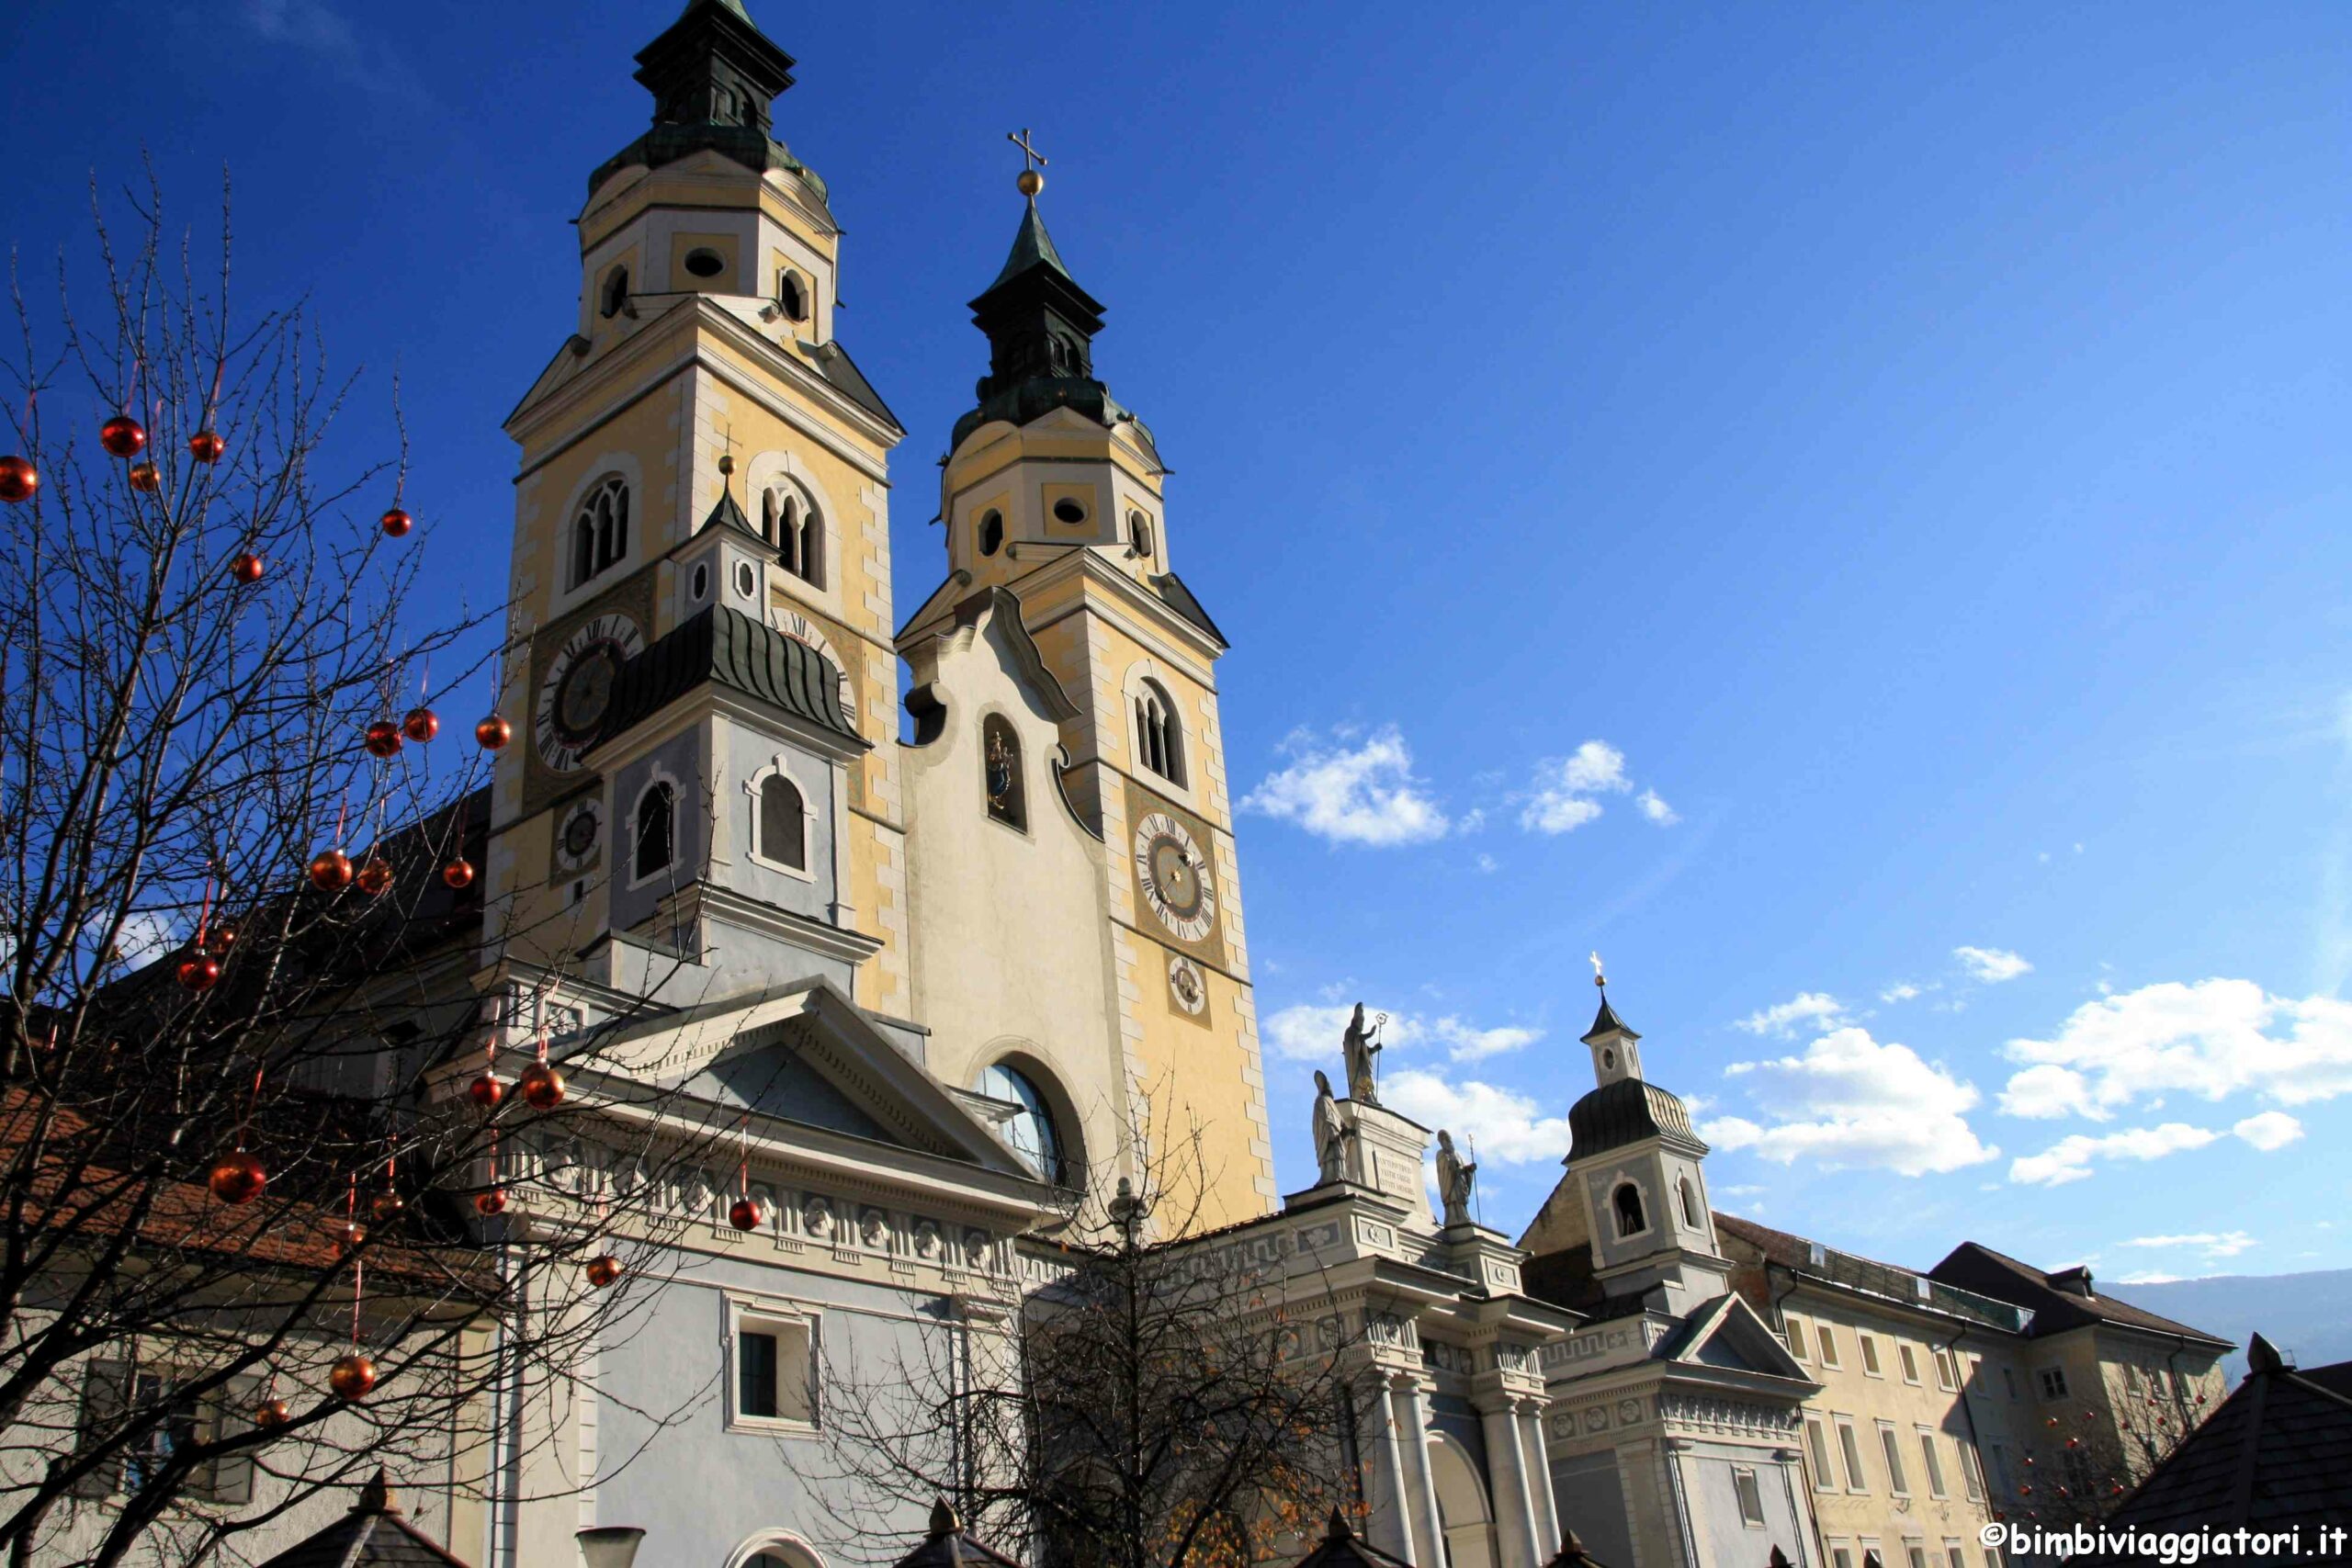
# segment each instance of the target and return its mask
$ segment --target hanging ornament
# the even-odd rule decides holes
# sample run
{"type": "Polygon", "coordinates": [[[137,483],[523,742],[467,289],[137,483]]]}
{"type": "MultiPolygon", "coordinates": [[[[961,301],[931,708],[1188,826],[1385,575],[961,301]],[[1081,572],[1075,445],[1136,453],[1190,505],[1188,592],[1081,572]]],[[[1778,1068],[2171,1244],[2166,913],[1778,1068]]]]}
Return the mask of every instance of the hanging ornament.
{"type": "Polygon", "coordinates": [[[452,858],[442,869],[441,877],[447,886],[454,890],[463,890],[474,881],[475,872],[470,863],[461,856],[452,858]]]}
{"type": "Polygon", "coordinates": [[[398,752],[401,745],[401,728],[390,719],[379,719],[369,724],[365,731],[364,743],[366,749],[371,755],[380,759],[390,757],[398,752]]]}
{"type": "Polygon", "coordinates": [[[2067,1438],[2064,1446],[2070,1450],[2080,1448],[2080,1438],[2071,1436],[2067,1438]]]}
{"type": "Polygon", "coordinates": [[[198,460],[209,464],[217,463],[224,454],[226,446],[224,438],[216,432],[209,429],[202,429],[190,435],[187,446],[190,455],[198,460]]]}
{"type": "Polygon", "coordinates": [[[178,983],[188,991],[198,994],[209,990],[220,978],[220,965],[216,959],[198,950],[192,950],[176,966],[175,974],[178,983]]]}
{"type": "Polygon", "coordinates": [[[354,872],[350,858],[338,849],[322,851],[309,863],[309,877],[313,886],[321,891],[331,893],[338,892],[349,886],[353,879],[354,872]]]}
{"type": "Polygon", "coordinates": [[[340,1358],[332,1365],[329,1380],[330,1385],[337,1396],[347,1401],[356,1401],[365,1397],[378,1384],[379,1372],[371,1359],[361,1353],[354,1351],[340,1358]]]}
{"type": "Polygon", "coordinates": [[[763,1206],[750,1192],[748,1179],[749,1116],[747,1111],[741,1119],[739,1134],[738,1198],[729,1205],[729,1223],[739,1232],[749,1233],[758,1230],[765,1218],[763,1206]]]}
{"type": "Polygon", "coordinates": [[[409,534],[413,527],[414,520],[407,511],[396,506],[385,512],[380,520],[382,530],[389,537],[401,538],[409,534]]]}
{"type": "Polygon", "coordinates": [[[0,458],[0,500],[14,504],[21,504],[31,500],[37,492],[40,485],[40,476],[35,465],[21,456],[12,455],[0,458]]]}
{"type": "Polygon", "coordinates": [[[536,1111],[552,1111],[562,1102],[567,1093],[566,1084],[561,1074],[545,1060],[543,1054],[540,1059],[526,1066],[518,1080],[518,1088],[525,1101],[536,1111]]]}
{"type": "Polygon", "coordinates": [[[511,723],[503,716],[493,714],[478,722],[474,733],[479,746],[484,750],[495,752],[502,750],[511,741],[513,731],[511,723]]]}
{"type": "Polygon", "coordinates": [[[214,920],[209,932],[201,934],[198,945],[202,951],[217,959],[224,958],[237,938],[238,933],[234,924],[225,920],[214,920]]]}
{"type": "Polygon", "coordinates": [[[754,1198],[748,1195],[737,1198],[730,1206],[729,1215],[730,1224],[740,1232],[751,1233],[759,1229],[764,1219],[763,1205],[754,1198]]]}
{"type": "Polygon", "coordinates": [[[2023,1464],[2028,1467],[2032,1467],[2036,1462],[2034,1457],[2030,1454],[2023,1458],[2023,1464]]]}
{"type": "Polygon", "coordinates": [[[585,1264],[585,1276],[592,1286],[601,1290],[608,1287],[617,1281],[623,1271],[622,1266],[617,1258],[610,1254],[601,1254],[585,1264]]]}
{"type": "Polygon", "coordinates": [[[402,733],[411,740],[421,743],[429,742],[436,737],[439,729],[439,720],[431,708],[420,705],[412,709],[405,715],[401,727],[402,733]]]}
{"type": "Polygon", "coordinates": [[[379,1224],[389,1224],[399,1218],[405,1211],[405,1200],[395,1190],[387,1186],[371,1196],[369,1207],[370,1215],[379,1224]]]}
{"type": "Polygon", "coordinates": [[[368,1228],[354,1216],[348,1216],[334,1230],[333,1240],[339,1252],[346,1254],[358,1247],[367,1239],[368,1228]]]}
{"type": "Polygon", "coordinates": [[[356,882],[360,891],[372,897],[379,896],[390,887],[394,879],[393,870],[390,864],[379,855],[371,853],[365,863],[360,865],[356,874],[356,882]]]}
{"type": "Polygon", "coordinates": [[[469,1096],[477,1106],[485,1111],[494,1111],[502,1101],[505,1092],[503,1083],[497,1077],[493,1068],[487,1068],[469,1083],[468,1090],[469,1096]]]}
{"type": "Polygon", "coordinates": [[[486,1218],[496,1216],[503,1213],[507,1205],[507,1196],[503,1187],[493,1187],[475,1196],[474,1202],[478,1213],[486,1218]]]}
{"type": "Polygon", "coordinates": [[[162,484],[160,471],[153,461],[142,460],[133,465],[128,471],[128,479],[133,489],[142,492],[152,493],[160,491],[162,484]]]}
{"type": "Polygon", "coordinates": [[[2122,1496],[2126,1489],[2120,1483],[2111,1484],[2110,1496],[2122,1496]]]}
{"type": "Polygon", "coordinates": [[[217,1200],[231,1206],[243,1206],[259,1199],[266,1186],[267,1173],[262,1162],[240,1145],[235,1151],[218,1159],[209,1169],[207,1186],[217,1200]]]}
{"type": "Polygon", "coordinates": [[[240,584],[249,585],[260,581],[265,573],[265,564],[261,557],[252,551],[240,551],[230,560],[229,570],[233,580],[240,584]]]}
{"type": "Polygon", "coordinates": [[[100,438],[103,448],[111,456],[125,459],[136,457],[147,445],[147,433],[139,422],[127,414],[119,413],[106,421],[101,426],[100,438]]]}
{"type": "Polygon", "coordinates": [[[286,1400],[273,1395],[263,1400],[254,1409],[251,1419],[254,1427],[266,1430],[273,1430],[286,1426],[291,1419],[290,1407],[286,1400]]]}

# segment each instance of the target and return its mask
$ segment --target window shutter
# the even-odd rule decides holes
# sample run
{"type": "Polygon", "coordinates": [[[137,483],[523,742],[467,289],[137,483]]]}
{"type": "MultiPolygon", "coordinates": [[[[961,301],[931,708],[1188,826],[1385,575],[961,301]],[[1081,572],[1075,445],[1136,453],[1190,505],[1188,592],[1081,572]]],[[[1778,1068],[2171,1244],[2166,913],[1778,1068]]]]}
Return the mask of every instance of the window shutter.
{"type": "MultiPolygon", "coordinates": [[[[85,1364],[76,1450],[77,1453],[108,1445],[127,1412],[132,1369],[128,1362],[94,1360],[85,1364]]],[[[122,1461],[119,1449],[74,1484],[74,1495],[86,1497],[108,1496],[119,1490],[122,1461]]]]}

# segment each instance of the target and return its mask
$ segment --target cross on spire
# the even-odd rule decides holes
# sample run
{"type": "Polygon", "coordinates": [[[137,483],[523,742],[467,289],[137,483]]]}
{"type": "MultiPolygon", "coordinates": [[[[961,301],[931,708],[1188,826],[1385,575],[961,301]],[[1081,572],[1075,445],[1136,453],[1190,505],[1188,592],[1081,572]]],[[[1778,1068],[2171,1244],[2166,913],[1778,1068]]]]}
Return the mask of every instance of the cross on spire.
{"type": "Polygon", "coordinates": [[[1022,150],[1025,164],[1017,180],[1017,186],[1023,195],[1033,200],[1043,188],[1045,176],[1039,172],[1048,162],[1045,155],[1036,151],[1029,139],[1031,134],[1027,127],[1015,133],[1007,133],[1007,140],[1022,150]]]}

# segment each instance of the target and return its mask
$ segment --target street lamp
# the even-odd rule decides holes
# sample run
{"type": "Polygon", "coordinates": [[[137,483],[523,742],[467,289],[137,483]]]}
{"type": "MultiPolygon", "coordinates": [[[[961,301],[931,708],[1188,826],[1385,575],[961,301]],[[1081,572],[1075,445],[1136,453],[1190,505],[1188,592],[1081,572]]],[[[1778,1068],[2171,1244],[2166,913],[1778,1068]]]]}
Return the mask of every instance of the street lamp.
{"type": "Polygon", "coordinates": [[[631,1526],[600,1526],[578,1529],[576,1537],[586,1568],[631,1568],[646,1532],[643,1528],[631,1526]]]}

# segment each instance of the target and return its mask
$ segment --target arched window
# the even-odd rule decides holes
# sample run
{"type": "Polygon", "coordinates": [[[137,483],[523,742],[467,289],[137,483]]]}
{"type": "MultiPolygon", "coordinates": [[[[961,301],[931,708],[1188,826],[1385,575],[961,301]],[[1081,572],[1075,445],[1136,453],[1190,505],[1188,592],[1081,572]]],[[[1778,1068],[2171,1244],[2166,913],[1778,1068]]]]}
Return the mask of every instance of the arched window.
{"type": "Polygon", "coordinates": [[[989,817],[1025,832],[1025,795],[1020,740],[1011,723],[1001,715],[988,715],[982,725],[985,805],[989,817]]]}
{"type": "Polygon", "coordinates": [[[1143,681],[1135,700],[1136,745],[1140,760],[1148,770],[1179,785],[1183,784],[1182,732],[1172,701],[1156,681],[1143,681]]]}
{"type": "Polygon", "coordinates": [[[649,788],[639,798],[635,823],[633,873],[634,879],[640,881],[671,865],[674,849],[674,798],[671,785],[661,782],[649,788]]]}
{"type": "Polygon", "coordinates": [[[1618,1235],[1621,1239],[1639,1234],[1647,1228],[1640,1190],[1634,1183],[1627,1180],[1617,1187],[1612,1195],[1612,1205],[1618,1235]]]}
{"type": "Polygon", "coordinates": [[[629,495],[626,481],[618,475],[610,475],[598,481],[586,497],[574,521],[572,541],[572,586],[577,587],[620,561],[628,549],[629,495]]]}
{"type": "Polygon", "coordinates": [[[599,307],[602,317],[610,319],[620,313],[626,304],[628,295],[629,276],[626,265],[611,268],[604,277],[599,307]]]}
{"type": "Polygon", "coordinates": [[[1687,1176],[1679,1180],[1679,1194],[1684,1221],[1687,1226],[1693,1230],[1703,1231],[1705,1227],[1702,1219],[1695,1187],[1687,1176]]]}
{"type": "Polygon", "coordinates": [[[1150,521],[1143,512],[1137,511],[1130,513],[1129,530],[1131,546],[1138,557],[1148,558],[1153,555],[1154,547],[1153,529],[1150,521]]]}
{"type": "Polygon", "coordinates": [[[794,490],[771,487],[763,495],[762,534],[779,549],[785,570],[815,586],[822,587],[821,522],[815,508],[794,490]]]}
{"type": "Polygon", "coordinates": [[[1001,512],[991,509],[983,514],[979,522],[978,538],[979,553],[984,557],[993,557],[1002,546],[1004,535],[1003,520],[1001,512]]]}
{"type": "Polygon", "coordinates": [[[762,782],[757,797],[755,833],[756,852],[764,859],[798,870],[807,870],[807,822],[803,795],[790,780],[779,772],[762,782]]]}
{"type": "Polygon", "coordinates": [[[797,322],[805,321],[809,314],[807,287],[793,270],[786,268],[779,271],[776,298],[779,308],[787,320],[797,322]]]}
{"type": "Polygon", "coordinates": [[[989,1098],[1012,1102],[1022,1108],[1002,1126],[1004,1140],[1046,1179],[1062,1183],[1068,1175],[1062,1142],[1051,1111],[1041,1091],[1026,1076],[1010,1066],[999,1064],[982,1069],[975,1087],[989,1098]]]}

